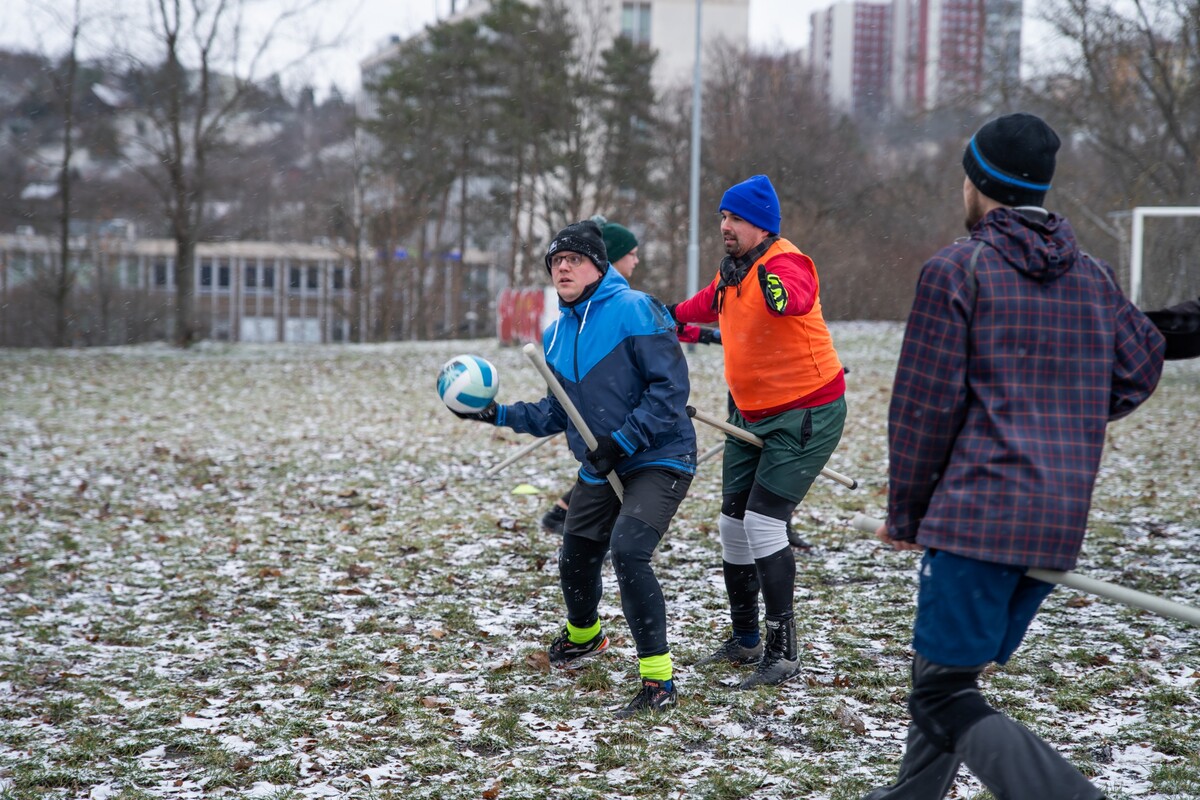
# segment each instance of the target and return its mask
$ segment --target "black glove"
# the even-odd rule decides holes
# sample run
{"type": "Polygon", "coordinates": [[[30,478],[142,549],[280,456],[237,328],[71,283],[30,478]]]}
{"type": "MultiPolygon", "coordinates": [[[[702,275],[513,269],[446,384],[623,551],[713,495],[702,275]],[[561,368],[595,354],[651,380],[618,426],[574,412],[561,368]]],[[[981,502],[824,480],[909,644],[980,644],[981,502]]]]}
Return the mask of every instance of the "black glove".
{"type": "Polygon", "coordinates": [[[678,303],[665,306],[673,321],[675,321],[677,335],[683,335],[684,331],[684,324],[678,321],[676,317],[676,311],[678,303]]]}
{"type": "Polygon", "coordinates": [[[712,344],[723,345],[720,330],[716,329],[701,328],[698,339],[698,343],[707,345],[712,344]]]}
{"type": "Polygon", "coordinates": [[[475,412],[461,412],[451,409],[452,413],[461,419],[468,420],[472,420],[492,424],[496,424],[498,408],[498,404],[493,400],[482,410],[475,412]]]}
{"type": "Polygon", "coordinates": [[[586,452],[586,458],[595,474],[601,477],[607,476],[627,455],[621,447],[609,436],[598,436],[596,448],[586,452]]]}

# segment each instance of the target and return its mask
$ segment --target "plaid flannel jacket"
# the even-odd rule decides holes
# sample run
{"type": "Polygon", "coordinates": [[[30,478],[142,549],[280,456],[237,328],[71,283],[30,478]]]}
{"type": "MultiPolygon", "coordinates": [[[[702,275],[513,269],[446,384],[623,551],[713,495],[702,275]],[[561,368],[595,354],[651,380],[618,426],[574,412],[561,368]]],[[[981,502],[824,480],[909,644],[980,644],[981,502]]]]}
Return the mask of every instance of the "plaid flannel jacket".
{"type": "Polygon", "coordinates": [[[893,537],[988,562],[1061,570],[1073,569],[1081,547],[1108,421],[1129,414],[1154,391],[1162,370],[1164,338],[1118,289],[1108,266],[1080,252],[1068,221],[1053,214],[1041,221],[1007,208],[993,210],[973,229],[969,238],[944,248],[924,265],[907,325],[889,411],[889,531],[893,537]]]}

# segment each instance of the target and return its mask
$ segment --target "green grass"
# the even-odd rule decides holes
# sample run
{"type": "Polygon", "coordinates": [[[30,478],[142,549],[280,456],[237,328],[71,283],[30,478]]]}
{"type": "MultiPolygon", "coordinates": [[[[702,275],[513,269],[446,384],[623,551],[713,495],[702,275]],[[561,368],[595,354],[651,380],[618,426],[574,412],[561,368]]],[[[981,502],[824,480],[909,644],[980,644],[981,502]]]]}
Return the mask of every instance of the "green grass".
{"type": "MultiPolygon", "coordinates": [[[[98,785],[120,798],[158,797],[187,786],[211,796],[302,797],[321,790],[352,798],[516,798],[773,797],[853,800],[894,777],[904,733],[916,561],[878,547],[846,524],[856,512],[881,515],[886,499],[886,407],[900,327],[846,324],[833,331],[849,373],[850,424],[830,466],[861,481],[855,493],[824,480],[815,485],[794,520],[814,550],[798,556],[798,614],[804,676],[781,688],[737,692],[738,668],[689,666],[725,638],[728,620],[720,574],[718,469],[703,467],[654,561],[666,597],[681,707],[666,718],[612,719],[637,688],[636,659],[610,570],[600,613],[613,648],[576,674],[548,670],[543,649],[564,623],[552,538],[536,522],[575,472],[564,446],[548,444],[493,479],[483,472],[524,442],[513,433],[460,422],[438,405],[430,377],[455,352],[478,351],[501,369],[503,400],[536,399],[545,387],[520,353],[483,342],[334,347],[139,348],[78,352],[0,351],[0,798],[84,798],[98,785]],[[518,483],[535,485],[538,496],[513,495],[518,483]]],[[[1191,799],[1200,796],[1200,643],[1183,625],[1061,590],[1052,596],[1017,656],[982,681],[988,699],[1047,738],[1115,798],[1191,799]],[[1143,747],[1157,755],[1145,786],[1117,767],[1143,747]]],[[[1171,364],[1159,393],[1138,413],[1111,427],[1081,570],[1197,605],[1195,496],[1200,477],[1178,450],[1200,419],[1200,363],[1171,364]]],[[[716,412],[724,407],[720,351],[690,351],[694,406],[716,412]]],[[[961,797],[986,797],[964,769],[955,788],[961,797]]],[[[701,450],[719,440],[713,431],[699,428],[701,450]]]]}

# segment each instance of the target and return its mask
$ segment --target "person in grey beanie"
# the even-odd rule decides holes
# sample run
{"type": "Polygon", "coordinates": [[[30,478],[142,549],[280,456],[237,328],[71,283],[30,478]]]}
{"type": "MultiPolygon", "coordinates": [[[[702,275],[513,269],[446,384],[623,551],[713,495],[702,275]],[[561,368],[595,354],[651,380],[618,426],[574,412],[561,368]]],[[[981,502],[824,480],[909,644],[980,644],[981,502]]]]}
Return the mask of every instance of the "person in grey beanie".
{"type": "Polygon", "coordinates": [[[978,685],[979,676],[991,661],[1003,664],[1012,656],[1053,585],[1026,576],[1027,569],[1072,570],[1079,555],[1108,422],[1129,414],[1154,392],[1163,365],[1164,338],[1119,289],[1110,267],[1081,252],[1068,220],[1042,207],[1054,173],[1059,138],[1047,123],[1034,115],[1016,112],[987,122],[968,141],[963,156],[963,200],[969,237],[942,249],[922,267],[902,344],[888,416],[889,474],[887,519],[875,536],[897,549],[921,551],[914,633],[907,744],[895,783],[867,794],[867,800],[938,800],[947,794],[963,764],[998,798],[1029,800],[1098,800],[1104,794],[1038,735],[988,704],[978,685]]]}

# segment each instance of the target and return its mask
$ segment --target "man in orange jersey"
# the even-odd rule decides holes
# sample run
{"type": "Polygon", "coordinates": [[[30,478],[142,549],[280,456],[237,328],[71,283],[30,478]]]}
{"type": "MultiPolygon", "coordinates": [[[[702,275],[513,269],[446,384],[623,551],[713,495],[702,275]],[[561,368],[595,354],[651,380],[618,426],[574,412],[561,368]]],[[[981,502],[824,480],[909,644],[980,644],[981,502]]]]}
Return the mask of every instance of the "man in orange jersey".
{"type": "Polygon", "coordinates": [[[726,438],[722,468],[723,498],[719,527],[723,553],[723,574],[731,609],[732,635],[712,654],[697,661],[698,665],[722,662],[757,665],[755,671],[741,682],[740,689],[779,684],[800,673],[793,608],[796,563],[787,536],[787,523],[840,440],[846,415],[844,372],[821,312],[818,275],[812,260],[779,234],[781,217],[777,195],[766,175],[756,175],[728,189],[719,205],[725,256],[713,281],[693,297],[670,308],[677,323],[720,323],[725,353],[725,377],[736,407],[728,421],[762,438],[762,449],[733,437],[726,438]],[[760,638],[758,599],[761,591],[765,613],[766,639],[760,638]]]}

